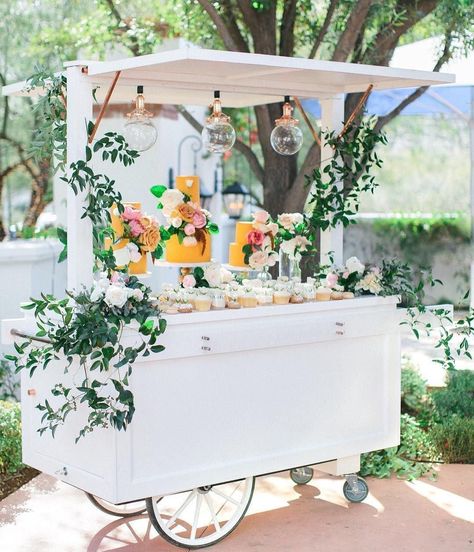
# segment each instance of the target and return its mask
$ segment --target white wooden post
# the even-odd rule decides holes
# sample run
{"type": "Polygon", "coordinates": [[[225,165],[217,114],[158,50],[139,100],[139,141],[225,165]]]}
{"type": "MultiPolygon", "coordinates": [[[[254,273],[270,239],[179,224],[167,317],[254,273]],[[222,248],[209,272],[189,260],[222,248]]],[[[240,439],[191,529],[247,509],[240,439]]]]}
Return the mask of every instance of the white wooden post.
{"type": "MultiPolygon", "coordinates": [[[[321,126],[323,131],[332,130],[339,132],[343,128],[344,114],[344,94],[337,94],[332,97],[320,100],[321,110],[321,126]]],[[[335,265],[342,265],[343,261],[343,228],[342,224],[338,224],[335,228],[329,228],[328,230],[321,232],[320,249],[321,265],[330,264],[329,253],[332,252],[334,259],[335,265]]],[[[321,160],[321,170],[329,162],[334,153],[332,148],[326,144],[324,139],[322,139],[321,160]]],[[[338,182],[338,187],[342,188],[343,182],[338,182]]]]}
{"type": "Polygon", "coordinates": [[[469,133],[470,141],[469,139],[470,155],[470,201],[471,223],[471,240],[470,249],[471,253],[470,296],[470,308],[474,310],[474,87],[470,86],[470,90],[471,96],[470,101],[469,124],[469,133]]]}
{"type": "MultiPolygon", "coordinates": [[[[92,282],[93,266],[92,226],[89,218],[82,219],[85,193],[74,194],[73,190],[69,188],[67,192],[67,219],[68,247],[67,266],[68,272],[67,284],[69,290],[78,289],[82,285],[90,286],[92,282]]],[[[86,75],[81,71],[81,67],[73,66],[67,68],[67,165],[85,158],[85,148],[87,144],[87,122],[92,119],[92,93],[91,86],[86,75]]],[[[68,176],[70,171],[68,167],[68,176]]]]}

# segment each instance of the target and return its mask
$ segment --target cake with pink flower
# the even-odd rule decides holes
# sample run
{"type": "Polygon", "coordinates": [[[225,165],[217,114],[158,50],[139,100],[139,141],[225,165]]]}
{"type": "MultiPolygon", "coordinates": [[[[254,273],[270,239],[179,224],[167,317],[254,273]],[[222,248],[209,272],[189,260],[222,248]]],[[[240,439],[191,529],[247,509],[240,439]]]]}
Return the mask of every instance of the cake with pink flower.
{"type": "Polygon", "coordinates": [[[219,232],[216,224],[211,222],[211,213],[200,206],[199,197],[199,176],[177,176],[175,188],[167,188],[163,186],[152,186],[151,191],[160,201],[158,208],[162,211],[167,223],[161,229],[162,244],[165,249],[165,257],[168,262],[179,263],[205,263],[211,261],[211,235],[219,232]]]}
{"type": "Polygon", "coordinates": [[[278,227],[272,220],[268,212],[261,210],[253,213],[253,221],[247,222],[240,221],[236,223],[235,236],[235,241],[229,245],[229,264],[236,267],[248,267],[255,270],[262,270],[266,267],[270,267],[275,265],[277,257],[277,253],[273,250],[274,244],[274,240],[278,227]]]}

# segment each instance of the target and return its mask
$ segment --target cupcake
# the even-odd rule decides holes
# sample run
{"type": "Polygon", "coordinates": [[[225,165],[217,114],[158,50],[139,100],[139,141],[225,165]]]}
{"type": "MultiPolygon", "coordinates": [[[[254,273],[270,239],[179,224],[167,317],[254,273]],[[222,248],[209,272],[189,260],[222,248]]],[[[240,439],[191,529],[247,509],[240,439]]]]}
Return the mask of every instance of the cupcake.
{"type": "Polygon", "coordinates": [[[304,302],[304,299],[302,295],[298,294],[292,294],[290,298],[290,303],[295,304],[300,304],[304,302]]]}
{"type": "Polygon", "coordinates": [[[252,308],[257,306],[257,296],[255,292],[251,288],[247,288],[243,293],[241,296],[240,300],[242,307],[247,308],[252,308]]]}
{"type": "Polygon", "coordinates": [[[343,292],[339,291],[332,291],[331,294],[331,300],[342,300],[343,298],[343,292]]]}
{"type": "Polygon", "coordinates": [[[194,302],[195,307],[196,311],[203,312],[209,311],[211,308],[212,299],[209,295],[200,293],[202,294],[200,294],[196,295],[194,302]]]}
{"type": "Polygon", "coordinates": [[[180,313],[190,313],[193,311],[193,307],[191,303],[185,302],[178,304],[177,309],[179,314],[180,313]]]}
{"type": "Polygon", "coordinates": [[[273,302],[278,305],[284,305],[289,303],[291,296],[290,292],[286,290],[276,290],[273,295],[273,302]]]}
{"type": "Polygon", "coordinates": [[[331,289],[321,286],[316,289],[315,295],[316,301],[329,301],[331,298],[331,289]]]}
{"type": "Polygon", "coordinates": [[[342,297],[342,299],[353,299],[355,297],[353,292],[343,292],[342,297]]]}

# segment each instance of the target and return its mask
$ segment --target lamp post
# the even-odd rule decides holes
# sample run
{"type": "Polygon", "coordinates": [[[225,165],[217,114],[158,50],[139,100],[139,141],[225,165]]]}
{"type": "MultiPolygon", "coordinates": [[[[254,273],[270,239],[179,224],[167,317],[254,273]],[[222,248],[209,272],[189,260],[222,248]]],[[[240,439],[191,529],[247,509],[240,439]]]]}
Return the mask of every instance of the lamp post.
{"type": "Polygon", "coordinates": [[[222,191],[225,209],[228,215],[232,219],[240,219],[246,204],[246,200],[249,195],[249,191],[244,185],[237,181],[236,181],[222,191]]]}

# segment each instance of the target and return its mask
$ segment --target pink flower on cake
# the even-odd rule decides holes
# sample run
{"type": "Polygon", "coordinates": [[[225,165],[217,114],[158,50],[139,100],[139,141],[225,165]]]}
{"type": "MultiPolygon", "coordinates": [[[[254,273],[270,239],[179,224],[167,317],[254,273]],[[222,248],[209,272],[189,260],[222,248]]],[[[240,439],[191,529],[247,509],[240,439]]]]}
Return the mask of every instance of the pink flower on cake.
{"type": "Polygon", "coordinates": [[[124,212],[121,214],[123,220],[128,221],[137,221],[142,217],[142,213],[138,210],[134,209],[130,206],[125,206],[124,212]]]}
{"type": "Polygon", "coordinates": [[[185,275],[182,281],[182,284],[184,288],[191,288],[195,287],[196,283],[195,277],[191,274],[185,275]]]}
{"type": "Polygon", "coordinates": [[[140,222],[138,220],[132,219],[134,220],[130,220],[129,224],[130,228],[130,231],[133,237],[137,237],[141,235],[144,231],[144,229],[140,222]]]}
{"type": "Polygon", "coordinates": [[[258,230],[253,230],[248,233],[247,238],[247,242],[252,245],[256,246],[260,246],[262,245],[264,241],[265,235],[262,231],[258,230]]]}
{"type": "Polygon", "coordinates": [[[193,216],[193,220],[192,221],[195,227],[199,229],[205,227],[205,226],[207,222],[206,216],[200,211],[196,211],[193,216]]]}
{"type": "Polygon", "coordinates": [[[187,236],[191,236],[195,234],[195,231],[196,229],[194,225],[190,223],[188,223],[184,228],[184,232],[186,235],[187,236]]]}
{"type": "Polygon", "coordinates": [[[255,222],[265,224],[269,218],[269,213],[264,210],[258,210],[260,211],[256,211],[253,215],[255,222]]]}

